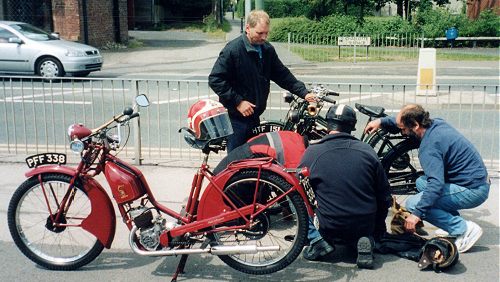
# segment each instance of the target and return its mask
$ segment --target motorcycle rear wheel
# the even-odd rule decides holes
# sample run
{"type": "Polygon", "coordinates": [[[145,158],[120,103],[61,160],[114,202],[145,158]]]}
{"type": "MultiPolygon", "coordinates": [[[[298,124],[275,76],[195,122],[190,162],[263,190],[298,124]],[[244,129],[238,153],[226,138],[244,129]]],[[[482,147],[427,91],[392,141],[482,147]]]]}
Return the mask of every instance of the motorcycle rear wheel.
{"type": "Polygon", "coordinates": [[[386,154],[381,161],[388,177],[389,182],[391,186],[391,193],[394,195],[411,195],[417,193],[416,185],[415,183],[417,178],[425,174],[424,173],[419,161],[418,154],[419,144],[413,142],[409,139],[397,144],[397,145],[389,151],[386,154]]]}
{"type": "MultiPolygon", "coordinates": [[[[301,252],[307,238],[308,216],[303,199],[296,191],[286,196],[263,213],[255,217],[253,229],[237,232],[220,232],[212,235],[213,245],[236,246],[240,245],[279,246],[280,251],[265,251],[251,254],[220,255],[219,258],[229,266],[241,272],[259,275],[272,273],[281,270],[293,262],[301,252]]],[[[238,206],[247,205],[253,198],[253,194],[255,190],[258,172],[254,169],[240,171],[228,181],[224,189],[227,196],[238,206]]],[[[278,175],[267,171],[262,171],[259,183],[259,202],[263,204],[272,200],[290,189],[291,185],[278,175]]]]}
{"type": "Polygon", "coordinates": [[[92,262],[102,251],[104,246],[95,236],[78,226],[91,213],[91,203],[86,193],[78,181],[74,187],[74,196],[64,215],[58,222],[73,226],[61,226],[55,225],[53,219],[50,215],[49,210],[55,214],[67,190],[71,179],[69,176],[60,174],[47,174],[42,176],[43,182],[43,189],[36,175],[22,183],[20,187],[16,190],[8,206],[8,224],[11,235],[15,243],[24,255],[37,264],[50,270],[73,270],[92,262]]]}

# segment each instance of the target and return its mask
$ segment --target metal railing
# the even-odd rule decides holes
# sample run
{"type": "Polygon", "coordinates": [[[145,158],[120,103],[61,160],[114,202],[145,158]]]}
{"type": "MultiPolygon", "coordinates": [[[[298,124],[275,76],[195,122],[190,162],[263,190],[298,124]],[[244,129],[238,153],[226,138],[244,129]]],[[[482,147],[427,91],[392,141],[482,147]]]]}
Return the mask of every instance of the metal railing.
{"type": "Polygon", "coordinates": [[[379,34],[372,36],[357,33],[342,35],[306,34],[289,33],[287,43],[277,43],[282,46],[286,44],[286,48],[291,52],[310,62],[352,61],[361,60],[367,61],[376,60],[392,61],[397,60],[417,60],[419,49],[423,45],[422,35],[414,33],[394,34],[379,34]],[[370,42],[369,45],[350,45],[342,46],[339,43],[339,37],[360,38],[369,38],[370,42]]]}
{"type": "MultiPolygon", "coordinates": [[[[218,99],[208,86],[207,81],[186,80],[182,81],[155,80],[85,79],[64,78],[52,83],[33,77],[0,77],[0,156],[24,156],[37,153],[52,151],[63,152],[69,155],[66,128],[72,123],[82,123],[91,128],[95,128],[132,104],[135,96],[141,93],[147,94],[151,102],[151,107],[141,109],[140,127],[131,126],[128,145],[122,148],[121,156],[137,161],[143,160],[148,163],[182,160],[187,161],[200,159],[202,153],[189,147],[178,132],[179,128],[187,125],[186,119],[189,106],[197,100],[205,98],[218,99]]],[[[389,114],[394,114],[406,103],[420,103],[431,113],[431,117],[442,117],[464,134],[474,144],[481,154],[488,168],[495,171],[499,171],[499,86],[461,85],[437,85],[435,95],[416,95],[416,84],[329,84],[322,85],[340,93],[337,102],[352,105],[356,102],[384,107],[389,114]]],[[[282,89],[272,83],[271,93],[266,111],[261,118],[268,120],[279,120],[285,118],[289,106],[282,101],[282,89]]],[[[360,136],[365,117],[359,113],[356,136],[360,136]]],[[[217,160],[224,156],[224,152],[211,158],[217,160]]]]}
{"type": "MultiPolygon", "coordinates": [[[[287,63],[294,62],[299,60],[316,63],[342,61],[352,62],[361,61],[413,61],[418,59],[419,52],[419,48],[442,46],[451,46],[447,39],[442,37],[436,38],[426,38],[423,34],[411,33],[389,33],[370,35],[359,33],[336,35],[331,34],[327,35],[318,33],[289,33],[286,42],[272,42],[275,46],[285,49],[291,54],[284,58],[287,63]],[[365,42],[357,45],[350,45],[340,44],[339,38],[350,38],[354,42],[365,42]],[[364,45],[368,39],[369,37],[369,45],[364,45]]],[[[498,45],[499,37],[459,37],[455,41],[466,42],[473,42],[471,46],[475,47],[477,41],[488,41],[498,45]]],[[[441,52],[448,52],[447,48],[439,50],[441,52]]]]}

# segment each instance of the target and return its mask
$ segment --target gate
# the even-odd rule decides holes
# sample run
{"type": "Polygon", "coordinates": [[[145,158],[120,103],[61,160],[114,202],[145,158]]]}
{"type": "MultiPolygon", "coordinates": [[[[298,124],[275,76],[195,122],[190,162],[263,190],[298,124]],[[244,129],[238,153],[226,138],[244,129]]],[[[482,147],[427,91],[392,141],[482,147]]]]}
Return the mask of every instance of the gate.
{"type": "Polygon", "coordinates": [[[5,17],[7,20],[24,22],[29,23],[33,25],[43,29],[47,31],[53,31],[52,16],[52,0],[25,0],[21,1],[17,0],[7,0],[3,3],[7,4],[4,8],[5,17]]]}

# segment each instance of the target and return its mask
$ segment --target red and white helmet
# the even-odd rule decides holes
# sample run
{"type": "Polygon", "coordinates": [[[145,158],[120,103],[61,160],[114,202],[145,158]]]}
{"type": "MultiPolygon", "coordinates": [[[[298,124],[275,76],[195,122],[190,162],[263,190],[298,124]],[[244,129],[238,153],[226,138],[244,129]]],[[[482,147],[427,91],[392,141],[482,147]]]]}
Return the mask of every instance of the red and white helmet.
{"type": "Polygon", "coordinates": [[[195,137],[199,140],[211,140],[228,136],[232,134],[233,132],[230,120],[227,111],[222,104],[216,101],[208,99],[203,99],[198,101],[190,107],[188,114],[188,127],[195,133],[195,137]]]}

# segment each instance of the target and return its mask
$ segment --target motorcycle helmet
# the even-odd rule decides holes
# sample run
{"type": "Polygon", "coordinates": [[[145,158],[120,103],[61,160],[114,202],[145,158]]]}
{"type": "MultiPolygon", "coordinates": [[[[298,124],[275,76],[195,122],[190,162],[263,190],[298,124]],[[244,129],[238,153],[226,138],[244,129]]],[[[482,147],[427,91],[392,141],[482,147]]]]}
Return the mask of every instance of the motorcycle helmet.
{"type": "Polygon", "coordinates": [[[433,269],[436,271],[440,271],[451,267],[457,263],[459,256],[457,248],[455,244],[446,238],[441,237],[437,237],[431,239],[426,242],[422,249],[422,253],[418,266],[421,270],[425,269],[432,265],[433,269]]]}
{"type": "Polygon", "coordinates": [[[330,107],[326,115],[326,121],[328,122],[328,126],[329,130],[336,130],[349,133],[354,130],[355,130],[355,126],[357,121],[355,112],[353,108],[347,105],[341,104],[335,104],[330,107]]]}
{"type": "Polygon", "coordinates": [[[195,138],[198,140],[207,141],[225,137],[231,135],[233,131],[227,110],[223,106],[222,104],[216,101],[208,99],[201,99],[191,106],[188,112],[188,126],[194,133],[195,138]]]}

